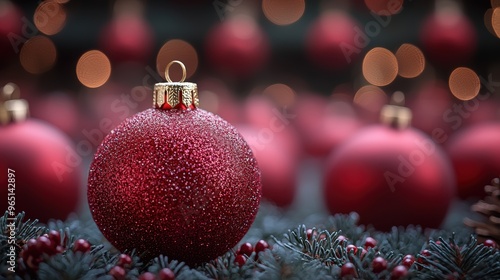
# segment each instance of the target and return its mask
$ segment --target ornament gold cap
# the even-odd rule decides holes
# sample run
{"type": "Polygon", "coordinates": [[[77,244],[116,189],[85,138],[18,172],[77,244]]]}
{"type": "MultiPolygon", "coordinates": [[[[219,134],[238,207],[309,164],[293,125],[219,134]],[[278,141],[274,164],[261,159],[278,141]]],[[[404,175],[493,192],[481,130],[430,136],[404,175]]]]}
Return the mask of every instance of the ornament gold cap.
{"type": "Polygon", "coordinates": [[[8,83],[1,89],[0,96],[0,123],[4,125],[14,122],[18,122],[23,121],[28,117],[29,113],[28,107],[28,103],[25,99],[20,99],[20,92],[19,88],[16,84],[12,83],[8,83]]]}
{"type": "Polygon", "coordinates": [[[199,105],[198,91],[196,83],[184,82],[186,75],[186,67],[181,61],[173,60],[166,66],[165,75],[167,82],[165,83],[156,83],[153,90],[153,108],[162,109],[166,110],[171,109],[179,109],[183,110],[196,109],[199,105]],[[174,82],[171,80],[169,72],[170,68],[174,64],[178,64],[182,70],[182,79],[178,82],[174,82]]]}
{"type": "Polygon", "coordinates": [[[408,107],[404,107],[405,99],[405,95],[400,91],[396,91],[391,98],[391,105],[386,105],[382,108],[381,113],[381,122],[388,125],[395,127],[399,129],[404,129],[410,126],[412,118],[412,112],[408,107]]]}

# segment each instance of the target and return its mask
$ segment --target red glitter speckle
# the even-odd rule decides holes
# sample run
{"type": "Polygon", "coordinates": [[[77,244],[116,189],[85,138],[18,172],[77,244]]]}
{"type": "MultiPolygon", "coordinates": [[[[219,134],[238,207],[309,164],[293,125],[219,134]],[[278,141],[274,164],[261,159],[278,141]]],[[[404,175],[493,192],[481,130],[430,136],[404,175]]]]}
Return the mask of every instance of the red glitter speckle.
{"type": "Polygon", "coordinates": [[[250,149],[235,128],[219,117],[200,109],[190,110],[168,110],[148,109],[129,118],[111,132],[98,149],[90,169],[88,185],[88,201],[94,220],[106,238],[120,250],[135,248],[148,259],[161,254],[191,264],[195,264],[211,260],[223,254],[239,242],[251,225],[257,212],[261,194],[260,172],[250,149]]]}

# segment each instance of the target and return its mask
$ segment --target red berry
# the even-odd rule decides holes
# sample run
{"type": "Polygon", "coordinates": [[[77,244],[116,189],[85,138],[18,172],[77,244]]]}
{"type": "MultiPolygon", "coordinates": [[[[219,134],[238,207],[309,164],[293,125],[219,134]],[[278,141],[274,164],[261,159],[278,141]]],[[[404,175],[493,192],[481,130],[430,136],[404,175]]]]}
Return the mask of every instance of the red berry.
{"type": "Polygon", "coordinates": [[[307,239],[310,240],[311,240],[311,238],[315,235],[313,229],[307,229],[306,231],[307,239]]]}
{"type": "Polygon", "coordinates": [[[251,255],[253,251],[253,247],[252,244],[247,242],[247,243],[242,244],[239,249],[238,254],[242,254],[248,256],[250,256],[251,255]]]}
{"type": "Polygon", "coordinates": [[[119,266],[113,266],[108,273],[110,275],[115,279],[118,280],[125,280],[126,278],[126,273],[125,269],[119,266]]]}
{"type": "Polygon", "coordinates": [[[401,264],[409,269],[413,264],[414,263],[414,259],[409,258],[405,258],[403,259],[401,264]]]}
{"type": "Polygon", "coordinates": [[[50,230],[48,234],[48,238],[57,246],[58,245],[60,245],[61,241],[61,236],[59,231],[54,230],[50,230]]]}
{"type": "Polygon", "coordinates": [[[138,278],[140,280],[156,280],[156,276],[153,273],[149,272],[144,272],[146,273],[142,273],[138,278]]]}
{"type": "Polygon", "coordinates": [[[377,245],[377,241],[373,238],[372,237],[368,237],[365,239],[365,243],[364,246],[366,249],[373,248],[377,245]]]}
{"type": "Polygon", "coordinates": [[[74,242],[73,249],[74,252],[80,252],[85,253],[90,251],[91,246],[89,242],[87,240],[83,239],[79,239],[74,242]]]}
{"type": "Polygon", "coordinates": [[[420,252],[420,256],[421,255],[428,257],[432,255],[431,254],[429,250],[424,250],[420,252]]]}
{"type": "Polygon", "coordinates": [[[245,256],[240,254],[235,257],[235,261],[234,262],[240,267],[241,267],[246,263],[247,259],[245,256]]]}
{"type": "Polygon", "coordinates": [[[356,276],[356,272],[355,267],[352,263],[348,262],[341,267],[341,275],[339,276],[343,277],[347,276],[351,276],[355,277],[356,276]]]}
{"type": "Polygon", "coordinates": [[[50,241],[48,237],[42,236],[41,236],[37,238],[36,243],[36,247],[37,251],[46,254],[51,255],[55,254],[55,244],[51,241],[50,241]]]}
{"type": "Polygon", "coordinates": [[[361,253],[360,258],[363,259],[367,252],[367,250],[363,248],[362,249],[361,253]]]}
{"type": "Polygon", "coordinates": [[[132,259],[129,255],[125,254],[121,254],[118,258],[117,265],[122,267],[125,268],[129,268],[132,263],[132,259]]]}
{"type": "Polygon", "coordinates": [[[399,265],[395,267],[391,273],[391,280],[398,280],[402,278],[407,276],[408,275],[408,271],[406,267],[402,265],[399,265]]]}
{"type": "Polygon", "coordinates": [[[348,240],[347,239],[345,236],[341,235],[339,235],[336,240],[338,240],[340,245],[341,245],[348,240]]]}
{"type": "Polygon", "coordinates": [[[403,258],[403,260],[406,259],[412,259],[410,260],[415,261],[415,257],[413,255],[409,254],[407,256],[406,254],[403,258]]]}
{"type": "Polygon", "coordinates": [[[498,246],[496,242],[490,239],[488,239],[484,241],[483,244],[483,245],[487,247],[498,248],[498,246]]]}
{"type": "Polygon", "coordinates": [[[263,251],[267,249],[269,249],[269,244],[264,240],[260,240],[256,243],[255,247],[255,251],[258,255],[258,253],[263,251]]]}
{"type": "Polygon", "coordinates": [[[37,243],[36,239],[31,239],[26,243],[25,247],[25,251],[26,251],[28,255],[37,256],[41,255],[42,251],[41,253],[37,248],[37,243]]]}
{"type": "Polygon", "coordinates": [[[435,242],[437,245],[441,245],[442,242],[439,240],[435,242]]]}
{"type": "Polygon", "coordinates": [[[161,280],[175,280],[175,275],[173,271],[171,269],[167,268],[162,268],[158,273],[158,278],[161,280]]]}
{"type": "Polygon", "coordinates": [[[350,244],[350,246],[349,244],[346,248],[346,252],[349,253],[356,254],[358,249],[355,245],[350,244]]]}
{"type": "Polygon", "coordinates": [[[375,273],[379,273],[387,269],[387,261],[383,258],[379,256],[379,257],[374,258],[372,262],[372,271],[375,273]]]}

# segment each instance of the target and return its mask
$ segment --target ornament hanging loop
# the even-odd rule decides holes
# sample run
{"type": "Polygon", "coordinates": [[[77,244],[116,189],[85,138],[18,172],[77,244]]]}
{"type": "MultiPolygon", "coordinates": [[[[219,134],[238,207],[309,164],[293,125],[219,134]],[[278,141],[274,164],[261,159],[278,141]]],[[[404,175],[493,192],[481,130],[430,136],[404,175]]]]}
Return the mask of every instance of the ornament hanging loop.
{"type": "Polygon", "coordinates": [[[180,81],[181,83],[185,81],[186,77],[186,68],[184,64],[180,61],[178,60],[174,60],[167,64],[165,72],[165,75],[167,82],[171,83],[173,82],[170,77],[169,72],[170,72],[170,68],[173,64],[177,64],[181,67],[182,71],[182,77],[180,81]]]}

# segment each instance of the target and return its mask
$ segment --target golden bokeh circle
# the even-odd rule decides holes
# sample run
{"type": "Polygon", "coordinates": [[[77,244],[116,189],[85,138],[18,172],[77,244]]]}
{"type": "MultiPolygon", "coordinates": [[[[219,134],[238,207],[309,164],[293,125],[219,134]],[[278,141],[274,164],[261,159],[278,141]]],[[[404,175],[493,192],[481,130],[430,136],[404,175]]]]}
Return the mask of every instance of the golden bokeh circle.
{"type": "MultiPolygon", "coordinates": [[[[166,66],[172,61],[177,60],[181,62],[185,65],[186,71],[186,79],[190,78],[194,74],[197,69],[198,65],[198,55],[194,47],[189,43],[185,41],[177,39],[173,39],[165,43],[161,48],[158,53],[156,63],[158,73],[164,78],[166,78],[165,75],[166,66]]],[[[169,72],[171,79],[176,81],[180,80],[183,76],[183,72],[181,67],[173,67],[169,72]]]]}
{"type": "Polygon", "coordinates": [[[449,80],[449,86],[450,90],[455,97],[461,100],[468,100],[472,99],[478,95],[480,88],[480,80],[478,76],[472,69],[464,67],[459,67],[454,70],[450,75],[449,80]]]}
{"type": "Polygon", "coordinates": [[[33,18],[34,23],[38,30],[43,33],[47,35],[54,35],[61,31],[66,22],[67,16],[64,6],[55,1],[45,1],[41,2],[35,11],[33,18]]]}
{"type": "Polygon", "coordinates": [[[384,103],[385,105],[388,101],[388,97],[384,91],[380,88],[376,86],[371,85],[367,85],[362,87],[355,93],[353,101],[356,105],[368,111],[373,112],[377,112],[384,103]]]}
{"type": "Polygon", "coordinates": [[[420,75],[424,71],[425,67],[425,58],[422,51],[417,47],[411,44],[404,43],[400,46],[396,52],[395,56],[396,56],[398,64],[398,73],[401,77],[410,78],[414,78],[420,75]]]}
{"type": "Polygon", "coordinates": [[[373,85],[380,86],[384,86],[389,84],[393,82],[396,77],[398,73],[398,62],[395,55],[390,51],[384,48],[376,47],[369,51],[365,56],[363,61],[362,68],[363,75],[368,82],[373,85]]]}
{"type": "Polygon", "coordinates": [[[105,84],[108,80],[111,74],[111,65],[110,61],[106,55],[100,51],[96,50],[92,50],[83,54],[79,59],[77,63],[76,70],[76,74],[79,81],[85,86],[91,88],[96,88],[101,86],[105,84]]]}
{"type": "Polygon", "coordinates": [[[51,39],[44,36],[40,35],[32,38],[25,42],[19,54],[20,62],[23,68],[28,72],[34,74],[40,74],[45,72],[49,70],[54,66],[57,59],[57,51],[55,46],[51,39]]]}
{"type": "Polygon", "coordinates": [[[279,84],[274,84],[269,86],[263,90],[262,94],[270,98],[275,102],[281,106],[290,106],[294,104],[296,95],[295,91],[290,87],[288,85],[277,83],[279,84]]]}
{"type": "Polygon", "coordinates": [[[289,25],[296,22],[303,16],[305,9],[305,0],[262,0],[262,9],[264,14],[268,20],[277,25],[289,25]]]}

